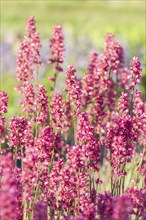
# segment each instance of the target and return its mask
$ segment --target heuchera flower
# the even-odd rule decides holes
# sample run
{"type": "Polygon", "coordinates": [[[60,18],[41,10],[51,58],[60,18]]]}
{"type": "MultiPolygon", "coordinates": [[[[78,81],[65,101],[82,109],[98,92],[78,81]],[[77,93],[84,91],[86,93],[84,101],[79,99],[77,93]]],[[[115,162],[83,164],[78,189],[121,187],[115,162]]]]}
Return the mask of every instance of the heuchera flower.
{"type": "Polygon", "coordinates": [[[92,52],[90,55],[90,58],[88,66],[88,70],[87,74],[83,77],[82,81],[83,91],[85,98],[85,105],[89,103],[91,103],[92,98],[94,98],[94,87],[96,86],[95,79],[96,72],[98,63],[98,54],[96,52],[92,52]]]}
{"type": "Polygon", "coordinates": [[[2,116],[2,114],[7,113],[8,101],[8,96],[6,92],[4,91],[0,91],[0,144],[3,143],[4,143],[5,139],[4,135],[3,137],[2,135],[3,135],[5,130],[4,126],[5,122],[5,118],[6,117],[2,116]]]}
{"type": "Polygon", "coordinates": [[[110,64],[110,70],[113,74],[114,73],[118,74],[120,69],[123,67],[124,61],[124,53],[123,49],[119,43],[118,43],[114,37],[114,35],[110,33],[109,32],[106,36],[104,49],[103,52],[103,53],[107,58],[110,63],[109,66],[110,64]]]}
{"type": "Polygon", "coordinates": [[[85,102],[86,104],[95,103],[94,101],[96,100],[97,96],[99,96],[107,91],[108,85],[108,76],[109,66],[107,58],[104,56],[98,57],[97,53],[93,52],[91,55],[91,61],[89,62],[88,69],[88,73],[83,77],[82,82],[82,88],[84,96],[85,102]]]}
{"type": "Polygon", "coordinates": [[[90,57],[90,59],[88,67],[88,72],[90,75],[94,75],[94,73],[97,63],[98,54],[95,52],[91,52],[90,57]]]}
{"type": "Polygon", "coordinates": [[[64,120],[63,118],[65,114],[63,107],[64,104],[62,99],[62,95],[58,94],[54,94],[52,98],[52,102],[50,106],[51,121],[55,126],[58,130],[59,129],[64,127],[64,120]]]}
{"type": "Polygon", "coordinates": [[[68,100],[64,102],[65,108],[64,123],[64,131],[67,132],[68,132],[71,127],[72,123],[72,114],[70,102],[69,100],[68,100]]]}
{"type": "Polygon", "coordinates": [[[138,58],[136,57],[134,57],[131,62],[130,64],[129,77],[128,75],[129,80],[129,84],[124,86],[126,87],[124,88],[129,89],[135,89],[133,88],[137,85],[135,84],[139,84],[141,83],[141,79],[142,75],[141,76],[142,71],[141,64],[138,58]]]}
{"type": "Polygon", "coordinates": [[[121,87],[124,88],[125,88],[125,85],[127,85],[129,81],[129,69],[126,67],[124,67],[121,71],[119,81],[121,87]]]}
{"type": "Polygon", "coordinates": [[[41,160],[47,161],[47,165],[48,164],[50,160],[51,162],[52,155],[55,145],[55,133],[54,135],[53,130],[49,125],[45,127],[39,132],[38,138],[36,144],[39,151],[43,153],[40,153],[40,156],[41,160]]]}
{"type": "Polygon", "coordinates": [[[0,169],[1,176],[0,189],[1,187],[0,194],[0,219],[5,220],[14,220],[18,219],[18,215],[17,211],[21,208],[17,209],[17,191],[16,182],[13,175],[14,168],[14,164],[12,159],[12,155],[13,154],[9,153],[5,156],[0,155],[0,162],[1,160],[0,169]]]}
{"type": "Polygon", "coordinates": [[[128,196],[127,194],[123,194],[123,195],[119,197],[116,199],[115,200],[114,208],[112,209],[114,209],[113,212],[113,219],[116,220],[122,220],[120,219],[126,220],[130,220],[131,218],[130,219],[131,209],[131,201],[130,201],[128,196]]]}
{"type": "Polygon", "coordinates": [[[110,149],[111,153],[112,167],[112,173],[116,173],[120,176],[121,175],[125,175],[125,172],[122,172],[120,169],[121,164],[123,164],[131,161],[133,155],[135,151],[135,143],[131,140],[134,140],[135,133],[133,130],[133,119],[130,114],[129,116],[128,101],[128,94],[126,93],[122,93],[120,99],[119,98],[119,103],[117,107],[118,111],[115,115],[113,122],[108,130],[107,135],[105,142],[105,146],[110,149]]]}
{"type": "Polygon", "coordinates": [[[105,192],[104,194],[99,193],[97,196],[97,213],[100,218],[100,219],[107,220],[107,219],[110,220],[129,220],[131,219],[130,216],[132,210],[131,207],[132,204],[129,197],[127,193],[126,193],[121,196],[112,196],[109,192],[105,192]]]}
{"type": "MultiPolygon", "coordinates": [[[[89,118],[92,123],[94,123],[95,128],[96,132],[100,137],[101,141],[105,138],[106,128],[107,122],[109,122],[110,115],[113,110],[115,106],[115,95],[116,95],[114,87],[114,82],[109,73],[109,65],[107,57],[103,55],[98,57],[98,59],[97,60],[97,56],[98,55],[94,56],[94,65],[91,66],[95,68],[91,71],[89,72],[88,70],[88,74],[83,77],[82,82],[82,91],[84,95],[83,99],[83,103],[84,107],[88,113],[89,118]],[[96,61],[95,59],[96,56],[96,61]]],[[[88,69],[90,67],[90,63],[89,65],[88,69]]]]}
{"type": "Polygon", "coordinates": [[[141,217],[145,216],[146,199],[146,188],[144,187],[143,189],[139,189],[136,187],[132,187],[128,189],[127,188],[126,194],[128,195],[129,201],[130,201],[132,206],[131,205],[132,211],[131,209],[131,214],[133,214],[137,217],[141,217]]]}
{"type": "Polygon", "coordinates": [[[66,75],[66,81],[67,89],[69,94],[69,98],[71,105],[75,106],[74,107],[74,112],[76,116],[81,110],[82,108],[82,102],[83,96],[81,88],[81,84],[79,80],[76,76],[76,74],[75,76],[76,70],[73,65],[70,65],[68,68],[66,75]]]}
{"type": "Polygon", "coordinates": [[[4,133],[4,127],[5,121],[5,117],[1,117],[0,120],[0,135],[4,133]]]}
{"type": "Polygon", "coordinates": [[[39,61],[40,57],[40,53],[39,50],[41,47],[41,41],[39,35],[36,30],[36,26],[35,21],[33,16],[30,16],[27,21],[26,32],[26,36],[25,36],[27,41],[30,43],[31,55],[33,58],[33,63],[39,65],[43,65],[43,63],[39,61]]]}
{"type": "MultiPolygon", "coordinates": [[[[81,183],[81,177],[79,177],[78,173],[78,169],[76,165],[74,167],[72,162],[68,160],[70,163],[69,165],[65,164],[67,165],[62,169],[60,179],[60,183],[59,194],[58,194],[60,199],[59,200],[59,209],[62,209],[62,206],[64,210],[68,209],[69,210],[68,214],[73,214],[77,213],[80,205],[78,201],[79,198],[81,194],[81,190],[82,192],[85,190],[84,185],[85,185],[83,181],[81,183]]],[[[87,197],[89,198],[88,194],[87,197]]],[[[86,193],[86,192],[87,191],[83,192],[86,193]]]]}
{"type": "MultiPolygon", "coordinates": [[[[55,159],[56,147],[56,137],[51,126],[48,125],[41,129],[36,140],[35,145],[36,148],[38,153],[38,157],[37,161],[38,165],[39,179],[40,187],[43,189],[42,194],[42,199],[46,199],[49,201],[50,194],[51,190],[48,186],[49,182],[51,181],[50,176],[49,177],[53,165],[54,157],[55,159]]],[[[51,204],[53,205],[52,202],[51,204]]]]}
{"type": "MultiPolygon", "coordinates": [[[[36,192],[35,191],[36,188],[38,183],[38,163],[37,165],[38,157],[38,152],[36,148],[32,143],[31,145],[26,147],[25,150],[25,155],[22,159],[22,168],[21,183],[23,187],[23,205],[27,205],[27,208],[29,208],[29,206],[31,203],[31,201],[34,197],[36,192]]],[[[29,212],[31,210],[27,209],[23,211],[29,212]]]]}
{"type": "Polygon", "coordinates": [[[21,83],[25,83],[24,82],[32,80],[34,77],[34,72],[35,72],[34,70],[32,54],[29,42],[25,41],[23,41],[20,46],[20,48],[18,52],[17,61],[16,73],[16,77],[17,81],[20,81],[21,83]]]}
{"type": "Polygon", "coordinates": [[[0,114],[2,114],[7,112],[8,100],[8,96],[6,92],[4,91],[0,91],[0,114]]]}
{"type": "Polygon", "coordinates": [[[63,101],[62,99],[62,95],[60,94],[54,94],[52,98],[52,102],[50,106],[51,122],[55,127],[59,131],[62,133],[67,132],[71,126],[71,110],[69,101],[63,101]]]}
{"type": "Polygon", "coordinates": [[[34,103],[34,109],[36,113],[36,119],[35,119],[37,123],[41,124],[45,124],[48,120],[48,111],[49,113],[48,106],[48,96],[46,95],[47,91],[46,89],[45,91],[44,85],[41,84],[36,87],[36,93],[34,103]]]}
{"type": "Polygon", "coordinates": [[[133,104],[133,124],[135,132],[135,138],[137,141],[140,140],[140,137],[144,138],[146,141],[146,110],[144,104],[143,100],[142,102],[142,97],[141,92],[136,90],[134,93],[133,104]]]}
{"type": "Polygon", "coordinates": [[[37,201],[34,206],[34,215],[33,220],[48,220],[47,213],[47,203],[41,200],[39,201],[37,201]]]}
{"type": "Polygon", "coordinates": [[[23,86],[21,88],[21,86],[19,87],[22,93],[23,94],[22,99],[20,103],[21,107],[22,107],[22,111],[26,113],[28,115],[33,115],[34,113],[34,103],[35,93],[33,85],[31,83],[25,82],[23,86]]]}
{"type": "Polygon", "coordinates": [[[88,115],[87,114],[82,112],[83,113],[80,113],[77,120],[78,120],[77,129],[77,139],[79,144],[82,145],[83,150],[85,157],[89,159],[89,163],[88,163],[87,167],[93,168],[94,170],[98,171],[99,156],[100,154],[99,145],[97,139],[95,139],[94,134],[94,128],[90,123],[88,119],[88,115]]]}
{"type": "Polygon", "coordinates": [[[141,83],[141,65],[138,58],[133,58],[130,65],[130,69],[124,67],[124,58],[123,49],[112,34],[107,34],[103,51],[101,55],[92,51],[86,74],[82,79],[77,79],[76,70],[72,64],[68,67],[66,75],[66,88],[63,94],[53,94],[58,72],[62,70],[64,47],[62,29],[59,24],[55,27],[50,47],[51,55],[48,63],[52,63],[56,70],[50,78],[53,84],[51,88],[51,100],[49,113],[47,91],[42,84],[36,85],[34,81],[36,70],[41,63],[39,50],[41,46],[40,38],[37,32],[34,18],[32,15],[27,22],[25,41],[21,44],[17,59],[17,66],[16,70],[18,85],[22,98],[19,112],[22,116],[11,118],[8,125],[8,132],[6,136],[4,128],[5,118],[3,114],[7,112],[8,98],[7,94],[1,90],[0,95],[0,140],[2,144],[0,151],[0,220],[20,220],[24,219],[39,220],[55,219],[70,220],[117,220],[146,219],[146,180],[145,176],[146,172],[145,164],[146,160],[145,150],[146,136],[146,103],[142,101],[142,94],[134,88],[141,83]],[[110,179],[110,183],[105,182],[110,179]]]}
{"type": "Polygon", "coordinates": [[[100,192],[97,196],[97,212],[100,218],[100,219],[105,220],[113,220],[112,216],[113,214],[113,200],[112,195],[108,192],[103,193],[105,194],[100,194],[100,192]]]}
{"type": "Polygon", "coordinates": [[[33,143],[32,123],[27,119],[24,116],[20,117],[14,117],[16,116],[12,117],[9,123],[8,130],[9,130],[8,137],[9,141],[8,142],[9,146],[17,147],[21,149],[23,147],[31,146],[33,143]]]}
{"type": "Polygon", "coordinates": [[[62,27],[59,25],[57,25],[54,29],[53,36],[51,40],[51,44],[50,46],[51,52],[51,56],[52,56],[48,61],[48,63],[55,63],[56,70],[58,70],[60,72],[64,71],[63,70],[61,66],[60,67],[60,63],[63,63],[63,58],[64,46],[64,42],[63,44],[64,38],[62,32],[62,27]]]}
{"type": "Polygon", "coordinates": [[[116,108],[118,111],[120,116],[124,117],[125,116],[129,114],[129,106],[130,108],[129,103],[129,94],[127,93],[122,92],[119,98],[117,107],[116,108]]]}
{"type": "MultiPolygon", "coordinates": [[[[48,205],[50,208],[50,212],[48,213],[50,217],[51,216],[55,214],[53,213],[58,210],[59,211],[60,209],[60,212],[62,208],[59,209],[58,201],[59,199],[60,198],[55,195],[58,195],[58,190],[60,187],[60,178],[64,163],[64,162],[60,157],[57,162],[55,159],[52,163],[52,167],[50,171],[46,176],[44,171],[44,181],[42,183],[43,189],[44,189],[42,197],[43,198],[48,201],[48,205]]],[[[47,170],[47,165],[46,168],[47,170]]]]}

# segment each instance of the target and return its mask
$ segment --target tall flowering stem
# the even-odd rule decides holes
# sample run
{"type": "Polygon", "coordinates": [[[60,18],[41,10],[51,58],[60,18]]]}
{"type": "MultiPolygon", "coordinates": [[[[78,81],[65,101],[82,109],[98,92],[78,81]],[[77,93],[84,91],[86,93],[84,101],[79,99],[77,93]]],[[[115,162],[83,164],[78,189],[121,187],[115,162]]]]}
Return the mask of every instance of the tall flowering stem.
{"type": "Polygon", "coordinates": [[[50,46],[51,54],[51,58],[48,59],[48,64],[52,63],[53,65],[54,63],[55,68],[53,78],[52,76],[48,78],[53,82],[52,88],[50,88],[54,91],[58,74],[58,72],[62,72],[63,70],[63,69],[60,64],[62,64],[64,60],[64,37],[62,32],[62,28],[61,25],[56,25],[56,26],[53,31],[53,35],[51,40],[49,41],[51,42],[50,46]]]}
{"type": "Polygon", "coordinates": [[[129,76],[129,84],[124,86],[126,87],[124,88],[128,89],[132,89],[130,90],[134,89],[134,88],[136,85],[141,83],[141,75],[142,71],[141,64],[138,58],[136,57],[134,57],[131,61],[130,65],[129,76]]]}
{"type": "Polygon", "coordinates": [[[77,138],[79,145],[83,146],[83,151],[85,151],[85,160],[87,160],[88,161],[86,165],[88,166],[86,167],[92,170],[92,169],[96,171],[100,170],[99,169],[98,167],[99,161],[99,157],[100,153],[98,141],[95,139],[94,134],[94,128],[90,123],[88,119],[88,115],[85,113],[80,113],[78,117],[77,134],[77,138]]]}
{"type": "Polygon", "coordinates": [[[48,63],[55,63],[55,67],[57,71],[62,72],[63,70],[61,66],[60,67],[60,63],[63,63],[63,58],[64,46],[64,42],[63,44],[64,38],[62,32],[62,27],[59,25],[58,25],[54,28],[53,35],[53,36],[51,40],[51,44],[50,46],[51,52],[51,56],[52,56],[48,61],[48,63]]]}
{"type": "Polygon", "coordinates": [[[68,69],[66,73],[66,81],[68,96],[69,101],[72,109],[72,113],[74,117],[73,118],[74,137],[74,141],[76,144],[76,133],[77,119],[78,121],[77,116],[79,115],[83,108],[83,102],[82,104],[83,98],[83,94],[81,86],[81,82],[80,79],[77,78],[76,74],[76,70],[74,66],[73,65],[69,65],[71,66],[68,66],[68,69]]]}
{"type": "Polygon", "coordinates": [[[48,112],[49,114],[48,105],[48,96],[46,95],[47,91],[44,87],[44,85],[42,84],[36,86],[36,93],[34,101],[34,107],[36,118],[35,116],[35,121],[39,124],[43,124],[47,123],[48,119],[48,112]]]}
{"type": "Polygon", "coordinates": [[[83,108],[82,103],[83,94],[82,92],[81,85],[80,81],[75,74],[76,74],[76,70],[73,65],[70,65],[68,68],[66,75],[66,80],[67,90],[69,95],[69,99],[71,104],[73,107],[73,111],[75,115],[79,115],[78,114],[82,109],[83,108]]]}
{"type": "Polygon", "coordinates": [[[39,35],[36,30],[36,28],[35,21],[33,16],[32,16],[28,18],[27,23],[26,30],[25,41],[22,42],[20,48],[18,52],[17,62],[16,73],[16,78],[19,83],[19,84],[16,88],[21,92],[22,98],[20,105],[22,109],[22,111],[26,113],[27,118],[31,118],[35,115],[34,109],[34,105],[33,105],[35,97],[36,87],[35,89],[34,78],[36,81],[36,78],[38,67],[43,65],[43,64],[40,60],[40,54],[39,50],[41,47],[41,41],[39,35]]]}
{"type": "Polygon", "coordinates": [[[110,63],[110,71],[113,73],[118,74],[120,70],[123,66],[124,62],[124,51],[120,44],[118,43],[114,37],[114,35],[110,33],[109,32],[106,36],[104,48],[103,52],[104,54],[107,58],[110,63]]]}
{"type": "Polygon", "coordinates": [[[5,116],[4,118],[3,114],[7,113],[8,101],[8,96],[6,92],[2,91],[0,91],[0,145],[5,142],[5,137],[3,136],[5,131],[4,125],[5,123],[5,116]]]}
{"type": "Polygon", "coordinates": [[[16,73],[16,77],[17,81],[21,83],[23,85],[24,82],[33,80],[34,76],[34,71],[33,60],[31,52],[31,50],[29,42],[25,41],[23,43],[22,41],[20,48],[18,52],[17,61],[16,73]]]}
{"type": "Polygon", "coordinates": [[[30,45],[31,53],[31,55],[33,59],[33,63],[37,65],[42,66],[43,64],[40,60],[40,54],[39,50],[41,47],[41,40],[39,35],[36,29],[36,24],[34,23],[36,23],[33,16],[30,16],[27,21],[26,30],[26,36],[25,34],[26,41],[28,41],[30,45]]]}

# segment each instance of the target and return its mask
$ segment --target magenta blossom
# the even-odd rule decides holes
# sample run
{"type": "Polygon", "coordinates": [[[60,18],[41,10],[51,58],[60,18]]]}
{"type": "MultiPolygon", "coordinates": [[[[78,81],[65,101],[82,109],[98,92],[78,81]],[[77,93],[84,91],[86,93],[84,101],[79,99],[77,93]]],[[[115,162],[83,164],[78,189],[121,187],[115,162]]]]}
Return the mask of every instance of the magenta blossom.
{"type": "Polygon", "coordinates": [[[62,32],[62,27],[59,25],[57,25],[54,30],[52,40],[51,38],[51,43],[50,47],[51,51],[51,56],[52,56],[48,61],[48,63],[55,63],[56,70],[60,71],[59,72],[63,71],[62,66],[61,68],[60,63],[63,63],[63,59],[64,45],[63,41],[64,39],[62,32]]]}

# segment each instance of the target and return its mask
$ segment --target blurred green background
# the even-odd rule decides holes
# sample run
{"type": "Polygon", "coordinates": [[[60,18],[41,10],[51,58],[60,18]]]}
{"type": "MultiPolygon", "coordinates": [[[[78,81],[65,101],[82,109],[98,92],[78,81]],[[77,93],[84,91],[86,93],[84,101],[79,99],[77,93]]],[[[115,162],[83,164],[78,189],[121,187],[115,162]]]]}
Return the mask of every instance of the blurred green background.
{"type": "Polygon", "coordinates": [[[29,16],[34,15],[37,26],[37,30],[43,40],[43,47],[46,50],[43,55],[45,60],[48,55],[47,51],[49,46],[49,39],[51,36],[52,30],[56,24],[62,24],[65,37],[65,42],[67,50],[66,55],[67,60],[64,66],[73,63],[79,69],[87,66],[87,58],[89,57],[89,53],[93,50],[100,52],[104,42],[105,33],[110,32],[114,34],[116,38],[125,49],[125,57],[127,67],[131,58],[134,56],[138,56],[143,64],[143,84],[141,87],[143,97],[146,101],[146,83],[145,60],[146,39],[145,21],[146,11],[145,0],[92,0],[88,1],[82,0],[62,0],[58,1],[42,0],[38,1],[34,0],[29,1],[1,0],[1,78],[1,89],[7,91],[9,95],[9,115],[11,116],[16,113],[16,107],[18,102],[17,97],[17,92],[13,89],[16,84],[15,75],[15,62],[17,51],[25,33],[25,27],[26,21],[29,16]]]}

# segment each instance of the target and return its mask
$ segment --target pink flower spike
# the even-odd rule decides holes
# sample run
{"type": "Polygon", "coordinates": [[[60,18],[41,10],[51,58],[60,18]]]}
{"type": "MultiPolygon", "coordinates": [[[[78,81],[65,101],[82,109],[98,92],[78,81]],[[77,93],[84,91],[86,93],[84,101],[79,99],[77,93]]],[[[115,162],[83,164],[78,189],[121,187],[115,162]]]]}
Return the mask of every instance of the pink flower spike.
{"type": "Polygon", "coordinates": [[[134,57],[131,62],[130,64],[129,79],[129,85],[125,85],[125,88],[128,89],[134,89],[134,88],[136,85],[141,83],[142,73],[142,72],[141,64],[138,58],[136,57],[134,57]]]}
{"type": "Polygon", "coordinates": [[[61,66],[58,64],[63,63],[63,58],[64,46],[64,42],[63,44],[64,38],[62,32],[62,27],[59,25],[57,25],[54,30],[53,32],[53,36],[51,40],[51,44],[50,46],[51,52],[51,56],[52,56],[48,61],[48,63],[56,63],[56,70],[58,70],[60,72],[64,71],[63,70],[61,66]]]}
{"type": "Polygon", "coordinates": [[[8,100],[8,96],[6,92],[4,91],[0,91],[0,114],[7,113],[8,100]]]}
{"type": "Polygon", "coordinates": [[[21,43],[20,48],[18,52],[17,61],[16,73],[16,77],[17,81],[19,81],[23,83],[27,81],[33,80],[34,74],[33,60],[31,50],[30,43],[26,41],[25,41],[21,43]]]}
{"type": "Polygon", "coordinates": [[[68,68],[66,75],[66,83],[69,95],[69,99],[71,104],[74,105],[74,110],[75,114],[78,114],[82,108],[82,104],[83,94],[81,88],[81,82],[77,77],[75,74],[76,72],[76,70],[73,65],[69,65],[68,68]]]}
{"type": "Polygon", "coordinates": [[[36,30],[36,26],[35,22],[36,23],[33,16],[29,17],[27,21],[26,32],[26,36],[25,36],[27,41],[30,43],[31,51],[33,59],[33,62],[38,65],[42,66],[43,64],[44,63],[40,62],[40,54],[39,50],[41,47],[41,40],[39,35],[36,30]]]}

